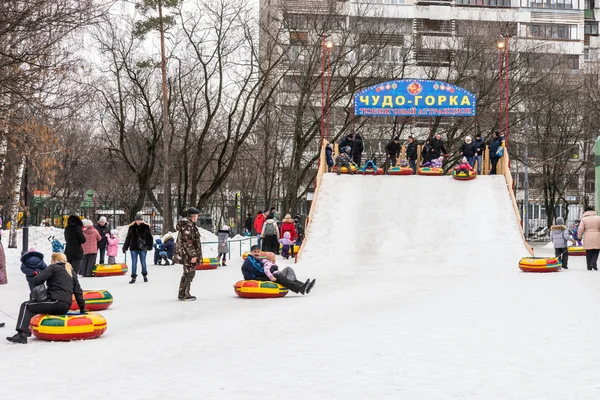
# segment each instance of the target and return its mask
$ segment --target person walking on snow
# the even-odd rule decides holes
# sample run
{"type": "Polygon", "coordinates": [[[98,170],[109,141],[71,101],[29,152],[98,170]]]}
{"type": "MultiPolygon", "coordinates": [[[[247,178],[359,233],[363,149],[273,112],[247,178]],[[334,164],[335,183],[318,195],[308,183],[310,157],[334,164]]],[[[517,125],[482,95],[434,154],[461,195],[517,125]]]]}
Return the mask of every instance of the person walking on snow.
{"type": "Polygon", "coordinates": [[[257,244],[260,248],[262,239],[261,235],[263,226],[265,221],[266,221],[266,215],[267,211],[266,210],[262,212],[258,210],[256,217],[254,221],[254,229],[257,235],[257,244]]]}
{"type": "Polygon", "coordinates": [[[583,241],[583,246],[586,252],[587,270],[598,270],[597,265],[598,256],[600,252],[600,216],[598,216],[592,207],[586,207],[579,228],[578,232],[583,241]]]}
{"type": "Polygon", "coordinates": [[[130,224],[123,248],[123,253],[126,253],[129,249],[131,256],[132,272],[130,284],[134,284],[136,282],[137,274],[137,268],[138,256],[142,267],[142,274],[145,282],[148,282],[146,261],[147,251],[152,250],[154,240],[151,231],[150,226],[143,221],[143,217],[141,215],[137,214],[134,219],[134,223],[130,224]]]}
{"type": "Polygon", "coordinates": [[[65,249],[65,253],[67,260],[71,265],[76,274],[79,274],[81,264],[84,258],[84,254],[82,246],[86,241],[86,239],[82,232],[83,224],[80,218],[75,215],[70,215],[67,220],[67,225],[64,230],[64,236],[66,244],[65,249]]]}
{"type": "Polygon", "coordinates": [[[84,257],[80,272],[83,277],[91,277],[93,268],[95,264],[98,251],[98,244],[102,239],[102,238],[94,226],[92,221],[87,219],[83,221],[83,233],[87,241],[82,246],[84,257]]]}
{"type": "Polygon", "coordinates": [[[116,260],[115,259],[118,253],[118,247],[119,243],[118,230],[114,229],[110,231],[110,234],[106,234],[107,248],[108,264],[115,264],[116,260]]]}
{"type": "Polygon", "coordinates": [[[568,232],[567,228],[564,224],[564,219],[561,217],[556,217],[556,225],[552,225],[551,228],[550,238],[552,242],[555,249],[555,256],[562,264],[562,269],[568,269],[568,241],[572,239],[568,232]]]}
{"type": "Polygon", "coordinates": [[[183,264],[183,274],[179,286],[178,299],[181,301],[192,301],[197,300],[195,296],[190,295],[190,287],[195,275],[197,263],[201,263],[202,259],[201,236],[196,224],[198,217],[200,211],[192,207],[186,211],[187,218],[182,218],[177,224],[178,235],[175,248],[175,252],[172,263],[183,264]]]}
{"type": "Polygon", "coordinates": [[[229,251],[228,242],[230,231],[230,226],[224,225],[218,232],[218,258],[221,262],[221,266],[226,266],[226,259],[228,251],[229,251]]]}

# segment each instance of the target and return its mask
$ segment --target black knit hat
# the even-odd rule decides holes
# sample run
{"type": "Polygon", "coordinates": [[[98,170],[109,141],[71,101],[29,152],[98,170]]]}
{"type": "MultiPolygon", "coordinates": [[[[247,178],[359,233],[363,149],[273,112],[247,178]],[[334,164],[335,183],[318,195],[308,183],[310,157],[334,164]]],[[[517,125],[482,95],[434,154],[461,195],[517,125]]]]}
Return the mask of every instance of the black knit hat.
{"type": "Polygon", "coordinates": [[[142,220],[143,222],[143,219],[142,215],[138,214],[136,214],[134,219],[135,221],[142,220]]]}
{"type": "Polygon", "coordinates": [[[199,210],[193,207],[191,207],[187,209],[187,216],[196,215],[200,213],[199,210]]]}

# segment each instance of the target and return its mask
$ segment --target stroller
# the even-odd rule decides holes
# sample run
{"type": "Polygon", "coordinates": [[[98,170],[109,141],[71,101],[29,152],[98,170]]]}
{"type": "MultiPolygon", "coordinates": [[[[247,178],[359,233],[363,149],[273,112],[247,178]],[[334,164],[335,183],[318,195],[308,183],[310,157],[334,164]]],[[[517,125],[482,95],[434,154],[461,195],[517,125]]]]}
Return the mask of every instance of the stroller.
{"type": "Polygon", "coordinates": [[[52,237],[48,237],[48,242],[49,240],[52,246],[52,252],[57,252],[61,253],[64,252],[64,246],[60,241],[55,238],[55,236],[50,236],[52,237]]]}

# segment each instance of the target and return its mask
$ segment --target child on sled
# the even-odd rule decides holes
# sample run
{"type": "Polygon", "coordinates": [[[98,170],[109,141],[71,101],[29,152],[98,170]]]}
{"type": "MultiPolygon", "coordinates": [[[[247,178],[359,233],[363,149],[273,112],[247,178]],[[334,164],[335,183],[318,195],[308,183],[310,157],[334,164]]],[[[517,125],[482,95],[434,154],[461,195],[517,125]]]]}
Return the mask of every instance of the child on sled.
{"type": "Polygon", "coordinates": [[[269,277],[270,280],[278,283],[295,293],[309,294],[316,282],[316,278],[312,280],[308,279],[305,283],[297,280],[294,270],[290,267],[285,267],[281,272],[276,264],[275,254],[269,251],[266,255],[266,259],[262,261],[265,274],[269,277]]]}
{"type": "Polygon", "coordinates": [[[443,162],[443,156],[439,156],[441,157],[434,159],[429,162],[426,162],[421,165],[421,167],[440,168],[442,168],[443,162]]]}

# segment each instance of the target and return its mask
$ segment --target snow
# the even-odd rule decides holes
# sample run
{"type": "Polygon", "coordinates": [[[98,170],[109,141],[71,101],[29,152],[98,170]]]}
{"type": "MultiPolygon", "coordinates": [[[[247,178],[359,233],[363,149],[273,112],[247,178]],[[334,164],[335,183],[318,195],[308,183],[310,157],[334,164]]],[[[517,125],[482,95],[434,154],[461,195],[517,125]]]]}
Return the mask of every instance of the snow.
{"type": "MultiPolygon", "coordinates": [[[[248,300],[235,297],[232,286],[240,277],[241,258],[236,254],[226,267],[210,271],[197,271],[191,293],[199,297],[196,302],[177,302],[176,295],[182,267],[149,266],[149,283],[127,284],[128,277],[82,278],[84,289],[108,289],[116,300],[111,308],[103,312],[109,328],[101,339],[66,343],[53,343],[32,339],[27,346],[0,343],[0,372],[3,398],[18,398],[32,381],[29,373],[47,359],[52,366],[35,375],[35,384],[47,400],[72,398],[103,399],[108,397],[143,399],[377,399],[598,399],[600,394],[597,372],[600,368],[599,303],[600,275],[586,270],[584,257],[570,257],[570,269],[552,274],[524,274],[517,267],[518,260],[526,254],[503,178],[486,176],[462,183],[448,177],[336,176],[328,173],[324,180],[301,262],[294,266],[300,279],[318,278],[314,291],[306,296],[290,294],[283,299],[248,300]],[[78,371],[68,382],[68,390],[56,383],[65,379],[64,371],[78,371]]],[[[27,283],[18,269],[18,250],[7,249],[9,285],[0,286],[0,309],[15,318],[21,301],[27,298],[27,283]]],[[[7,326],[0,333],[11,335],[13,321],[0,313],[7,326]]],[[[537,248],[536,255],[551,255],[551,249],[537,248]]],[[[43,232],[36,232],[34,241],[44,242],[43,232]]],[[[292,264],[282,259],[280,266],[292,264]]]]}

